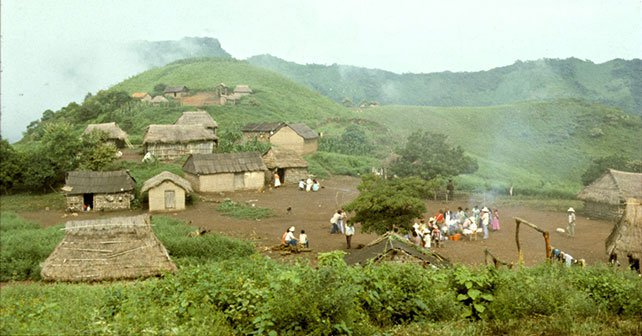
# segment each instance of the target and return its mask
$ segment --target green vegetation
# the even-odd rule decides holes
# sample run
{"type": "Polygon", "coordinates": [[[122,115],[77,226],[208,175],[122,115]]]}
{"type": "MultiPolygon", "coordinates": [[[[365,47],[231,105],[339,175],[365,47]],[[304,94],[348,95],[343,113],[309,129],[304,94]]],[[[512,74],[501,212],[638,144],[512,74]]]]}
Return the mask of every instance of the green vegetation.
{"type": "Polygon", "coordinates": [[[430,329],[432,334],[571,334],[639,334],[642,313],[642,286],[637,275],[631,272],[604,267],[566,268],[559,264],[513,270],[457,267],[444,270],[424,269],[415,265],[390,263],[379,266],[349,267],[334,255],[314,268],[306,264],[285,265],[260,256],[248,258],[184,267],[174,275],[144,281],[96,285],[70,284],[45,285],[33,284],[4,286],[0,302],[0,333],[5,334],[206,334],[214,330],[221,334],[308,334],[319,335],[342,334],[413,334],[430,329]],[[467,297],[484,298],[473,301],[477,318],[467,318],[471,305],[460,297],[462,290],[467,297]]]}
{"type": "Polygon", "coordinates": [[[235,202],[229,199],[225,199],[223,202],[218,205],[216,209],[220,212],[227,216],[239,219],[249,219],[258,220],[264,218],[270,217],[274,215],[272,210],[268,208],[255,207],[254,205],[250,205],[248,204],[235,202]]]}
{"type": "Polygon", "coordinates": [[[600,177],[610,169],[622,170],[622,171],[642,173],[642,160],[636,160],[638,161],[631,160],[620,154],[615,154],[608,156],[594,159],[589,167],[582,175],[581,178],[582,184],[586,186],[590,184],[600,177]]]}
{"type": "Polygon", "coordinates": [[[423,74],[397,74],[387,71],[334,64],[329,66],[313,64],[302,65],[285,61],[269,55],[262,55],[249,58],[251,64],[272,70],[309,87],[347,106],[357,102],[377,102],[381,104],[436,106],[484,106],[509,104],[530,100],[546,100],[564,98],[576,98],[620,108],[632,114],[642,115],[642,59],[629,60],[618,59],[599,64],[574,58],[564,59],[546,59],[524,62],[518,61],[514,64],[485,71],[460,73],[447,72],[423,74]]]}

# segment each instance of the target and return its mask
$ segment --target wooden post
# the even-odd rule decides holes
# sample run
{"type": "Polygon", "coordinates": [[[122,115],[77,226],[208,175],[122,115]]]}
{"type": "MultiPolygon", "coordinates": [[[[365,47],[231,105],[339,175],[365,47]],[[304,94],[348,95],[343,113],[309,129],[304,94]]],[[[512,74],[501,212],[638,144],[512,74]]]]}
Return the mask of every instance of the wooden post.
{"type": "Polygon", "coordinates": [[[519,241],[519,232],[520,224],[523,223],[528,226],[539,232],[543,235],[545,243],[545,253],[547,262],[550,261],[551,252],[550,241],[550,236],[549,232],[541,229],[534,224],[528,222],[520,218],[515,217],[516,225],[516,241],[518,253],[518,262],[521,266],[523,263],[523,253],[522,253],[519,241]]]}

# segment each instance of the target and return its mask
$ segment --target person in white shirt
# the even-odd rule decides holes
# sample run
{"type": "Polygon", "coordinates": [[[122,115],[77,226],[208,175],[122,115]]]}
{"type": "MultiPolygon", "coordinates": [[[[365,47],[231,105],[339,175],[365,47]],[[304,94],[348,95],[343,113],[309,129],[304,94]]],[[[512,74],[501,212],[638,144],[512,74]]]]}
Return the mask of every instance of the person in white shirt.
{"type": "Polygon", "coordinates": [[[575,223],[576,219],[575,210],[571,207],[567,210],[568,216],[567,234],[571,237],[574,237],[575,231],[575,223]]]}
{"type": "Polygon", "coordinates": [[[309,243],[307,235],[305,232],[305,230],[301,230],[301,232],[299,236],[299,243],[302,245],[306,248],[310,247],[309,246],[309,243]]]}
{"type": "Polygon", "coordinates": [[[349,220],[346,222],[345,231],[347,245],[347,249],[351,249],[351,240],[353,236],[355,233],[355,229],[351,221],[349,220]]]}
{"type": "Polygon", "coordinates": [[[285,242],[286,244],[294,247],[297,245],[298,241],[295,237],[294,234],[295,228],[296,227],[292,226],[288,229],[288,231],[285,238],[285,242]]]}

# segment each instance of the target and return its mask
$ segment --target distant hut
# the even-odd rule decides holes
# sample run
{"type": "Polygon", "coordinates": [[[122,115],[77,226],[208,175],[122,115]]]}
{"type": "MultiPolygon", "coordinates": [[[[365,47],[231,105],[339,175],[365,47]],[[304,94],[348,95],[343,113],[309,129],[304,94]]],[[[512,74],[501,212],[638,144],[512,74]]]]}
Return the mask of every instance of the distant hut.
{"type": "Polygon", "coordinates": [[[231,105],[236,105],[240,100],[243,95],[235,93],[231,93],[233,94],[225,95],[221,96],[220,99],[220,105],[230,104],[231,105]]]}
{"type": "Polygon", "coordinates": [[[642,207],[640,199],[631,198],[627,200],[624,214],[614,227],[605,244],[607,254],[611,256],[615,255],[622,263],[629,254],[633,259],[642,260],[642,207]]]}
{"type": "Polygon", "coordinates": [[[151,228],[149,215],[141,215],[132,217],[117,217],[92,220],[70,221],[65,224],[65,236],[62,241],[45,261],[42,268],[41,275],[44,280],[55,281],[94,281],[132,279],[161,275],[166,272],[174,272],[176,268],[163,244],[158,240],[151,228]]]}
{"type": "Polygon", "coordinates": [[[145,92],[134,92],[136,93],[132,93],[131,97],[136,100],[142,101],[145,102],[150,102],[152,101],[152,97],[149,93],[145,92]]]}
{"type": "Polygon", "coordinates": [[[365,265],[370,262],[376,263],[385,262],[412,263],[420,265],[424,267],[437,268],[444,268],[450,266],[450,262],[445,258],[435,252],[417,246],[395,233],[388,232],[361,249],[352,250],[349,254],[344,257],[347,264],[352,265],[358,264],[365,265]]]}
{"type": "Polygon", "coordinates": [[[112,142],[115,146],[119,148],[123,148],[129,144],[128,137],[127,133],[122,130],[118,126],[115,122],[110,122],[112,123],[90,124],[85,128],[83,133],[88,134],[95,131],[101,131],[107,134],[107,141],[112,142]]]}
{"type": "Polygon", "coordinates": [[[67,205],[67,209],[71,211],[84,211],[84,206],[88,206],[93,210],[114,210],[129,209],[135,193],[135,187],[136,183],[133,177],[125,170],[117,171],[72,171],[67,173],[65,186],[62,189],[65,194],[67,205]]]}
{"type": "Polygon", "coordinates": [[[310,154],[316,152],[318,148],[318,133],[311,129],[306,125],[302,123],[295,123],[289,124],[281,122],[265,122],[261,123],[254,123],[246,124],[242,129],[245,139],[256,139],[260,141],[268,141],[272,144],[281,148],[294,151],[300,155],[310,154]]]}
{"type": "Polygon", "coordinates": [[[214,120],[206,111],[198,110],[200,111],[191,111],[183,112],[181,116],[175,123],[175,125],[202,125],[206,128],[212,130],[216,135],[216,129],[218,128],[218,124],[214,120]]]}
{"type": "Polygon", "coordinates": [[[163,96],[161,96],[159,95],[152,98],[151,103],[154,105],[159,105],[164,104],[169,102],[168,99],[163,96]]]}
{"type": "Polygon", "coordinates": [[[185,86],[178,86],[174,87],[168,87],[164,90],[164,94],[166,97],[179,98],[188,95],[189,91],[189,89],[185,86]]]}
{"type": "Polygon", "coordinates": [[[269,171],[267,176],[268,182],[272,177],[272,175],[275,171],[279,176],[281,181],[285,183],[296,183],[301,179],[306,179],[308,176],[308,163],[299,155],[295,152],[274,147],[268,150],[262,157],[265,164],[269,171]]]}
{"type": "Polygon", "coordinates": [[[198,192],[215,192],[245,190],[257,190],[264,186],[264,173],[267,169],[258,152],[239,152],[237,153],[227,153],[195,154],[190,156],[183,166],[185,177],[198,192]]]}
{"type": "Polygon", "coordinates": [[[625,203],[628,198],[633,198],[642,199],[642,173],[632,173],[609,169],[606,173],[581,191],[576,197],[584,201],[584,213],[590,217],[614,220],[618,220],[622,215],[625,203]]]}
{"type": "Polygon", "coordinates": [[[224,84],[226,83],[219,83],[215,88],[216,95],[219,97],[228,95],[228,87],[224,84]]]}
{"type": "Polygon", "coordinates": [[[233,93],[236,94],[243,96],[252,94],[253,92],[251,88],[247,85],[237,85],[234,90],[233,93]]]}
{"type": "Polygon", "coordinates": [[[170,172],[164,171],[159,174],[151,178],[144,183],[141,189],[141,195],[147,192],[149,201],[149,211],[176,211],[185,209],[186,196],[193,192],[191,185],[188,180],[170,172]]]}
{"type": "Polygon", "coordinates": [[[143,140],[143,144],[145,151],[150,153],[160,160],[172,160],[190,154],[203,154],[212,153],[214,148],[218,142],[218,138],[212,130],[206,128],[201,125],[150,125],[148,128],[143,140]]]}

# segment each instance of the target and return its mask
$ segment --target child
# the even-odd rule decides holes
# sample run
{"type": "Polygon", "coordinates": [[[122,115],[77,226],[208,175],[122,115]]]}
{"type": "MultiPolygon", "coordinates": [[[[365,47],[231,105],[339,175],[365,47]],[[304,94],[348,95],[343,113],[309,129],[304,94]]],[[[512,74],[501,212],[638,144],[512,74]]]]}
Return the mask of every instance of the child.
{"type": "Polygon", "coordinates": [[[347,245],[347,249],[351,249],[351,241],[352,237],[355,233],[355,229],[352,223],[353,222],[349,220],[346,222],[345,231],[347,245]]]}
{"type": "Polygon", "coordinates": [[[300,191],[304,191],[306,188],[306,184],[304,180],[302,179],[301,178],[298,184],[298,187],[300,191]]]}
{"type": "Polygon", "coordinates": [[[310,247],[309,246],[309,243],[307,235],[305,232],[305,230],[301,230],[301,232],[299,236],[299,244],[300,244],[306,248],[310,247]]]}

